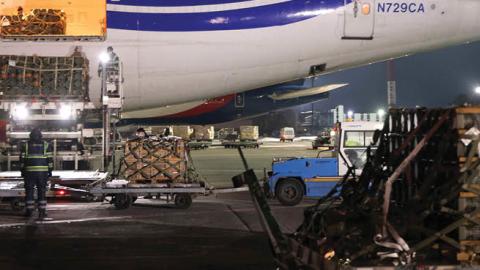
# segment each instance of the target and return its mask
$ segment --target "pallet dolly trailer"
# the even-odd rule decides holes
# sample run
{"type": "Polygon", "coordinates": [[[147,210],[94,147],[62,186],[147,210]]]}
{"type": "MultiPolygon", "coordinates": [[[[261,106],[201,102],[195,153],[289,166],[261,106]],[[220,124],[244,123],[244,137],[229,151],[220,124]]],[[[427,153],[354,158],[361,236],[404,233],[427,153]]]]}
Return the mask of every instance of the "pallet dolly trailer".
{"type": "MultiPolygon", "coordinates": [[[[49,181],[47,188],[47,198],[81,199],[89,201],[94,198],[88,191],[80,186],[86,186],[90,183],[97,182],[107,178],[108,174],[95,171],[54,171],[53,176],[49,181]]],[[[24,181],[19,172],[17,171],[9,171],[5,172],[0,172],[0,201],[3,203],[9,203],[13,211],[23,211],[25,206],[24,200],[25,196],[24,181]]],[[[33,193],[36,197],[36,192],[33,193]]]]}
{"type": "Polygon", "coordinates": [[[87,190],[92,196],[99,197],[104,199],[111,198],[110,202],[114,205],[116,209],[127,209],[141,196],[165,200],[168,202],[173,202],[178,209],[186,209],[191,206],[193,198],[200,195],[207,195],[211,192],[206,187],[202,186],[198,183],[184,184],[174,184],[138,185],[129,185],[127,180],[115,179],[110,181],[106,182],[92,184],[87,190]]]}

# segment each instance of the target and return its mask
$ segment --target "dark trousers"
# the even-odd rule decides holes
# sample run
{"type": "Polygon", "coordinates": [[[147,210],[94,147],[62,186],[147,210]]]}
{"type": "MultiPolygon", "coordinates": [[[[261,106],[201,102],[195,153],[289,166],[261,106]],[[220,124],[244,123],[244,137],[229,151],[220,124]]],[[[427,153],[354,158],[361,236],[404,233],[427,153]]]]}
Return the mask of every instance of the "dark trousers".
{"type": "Polygon", "coordinates": [[[35,201],[34,194],[35,186],[37,189],[37,196],[38,206],[39,210],[45,210],[47,205],[46,194],[47,185],[48,177],[48,172],[31,172],[24,174],[25,187],[26,197],[25,196],[26,206],[27,210],[34,210],[35,206],[35,201]]]}

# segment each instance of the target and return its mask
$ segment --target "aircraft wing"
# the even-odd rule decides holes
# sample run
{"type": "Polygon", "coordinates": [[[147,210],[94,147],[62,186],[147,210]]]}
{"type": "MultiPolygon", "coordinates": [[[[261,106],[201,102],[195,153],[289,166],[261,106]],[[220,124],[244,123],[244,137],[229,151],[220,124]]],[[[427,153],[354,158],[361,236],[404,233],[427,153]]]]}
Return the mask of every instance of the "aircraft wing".
{"type": "Polygon", "coordinates": [[[302,90],[297,90],[279,94],[275,93],[274,94],[268,96],[274,100],[284,100],[288,99],[304,97],[324,93],[326,93],[336,89],[344,87],[348,85],[348,83],[342,83],[340,84],[332,84],[315,87],[302,90]]]}

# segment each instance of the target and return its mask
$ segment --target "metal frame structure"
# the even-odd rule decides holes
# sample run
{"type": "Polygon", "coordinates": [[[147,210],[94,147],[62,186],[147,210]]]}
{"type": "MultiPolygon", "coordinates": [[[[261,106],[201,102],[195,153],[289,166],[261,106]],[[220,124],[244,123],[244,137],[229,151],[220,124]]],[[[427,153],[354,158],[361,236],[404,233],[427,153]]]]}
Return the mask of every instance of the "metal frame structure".
{"type": "MultiPolygon", "coordinates": [[[[426,267],[442,265],[474,265],[478,268],[480,247],[480,162],[478,145],[480,140],[480,107],[440,109],[391,109],[382,130],[377,133],[374,141],[379,144],[377,150],[368,152],[368,161],[357,181],[347,181],[349,172],[329,194],[318,201],[316,205],[306,209],[304,222],[294,234],[287,237],[289,243],[280,251],[273,249],[281,269],[350,269],[365,266],[385,266],[387,270],[393,267],[413,268],[420,264],[426,267]],[[340,196],[335,196],[339,189],[340,196]]],[[[285,236],[278,233],[269,236],[273,246],[280,241],[285,244],[285,236]]],[[[263,206],[258,212],[264,219],[272,216],[269,209],[263,206]]],[[[262,194],[251,188],[251,192],[256,202],[262,204],[262,194]]],[[[264,225],[277,227],[271,217],[264,225]]],[[[254,177],[248,177],[247,182],[255,182],[254,177]]]]}

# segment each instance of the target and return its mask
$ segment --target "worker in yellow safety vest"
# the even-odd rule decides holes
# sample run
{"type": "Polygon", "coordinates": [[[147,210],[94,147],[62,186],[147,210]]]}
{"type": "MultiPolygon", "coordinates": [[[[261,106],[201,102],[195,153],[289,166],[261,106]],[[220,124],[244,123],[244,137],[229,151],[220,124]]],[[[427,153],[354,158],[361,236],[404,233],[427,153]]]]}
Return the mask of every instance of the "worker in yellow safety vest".
{"type": "Polygon", "coordinates": [[[23,144],[21,147],[20,159],[21,173],[24,179],[26,195],[25,202],[26,200],[26,217],[31,217],[35,208],[35,204],[34,189],[37,188],[37,197],[39,216],[40,221],[47,218],[46,208],[47,204],[46,195],[47,184],[48,178],[52,176],[53,164],[53,158],[50,145],[42,139],[42,134],[39,128],[35,128],[30,132],[29,141],[23,144]]]}

